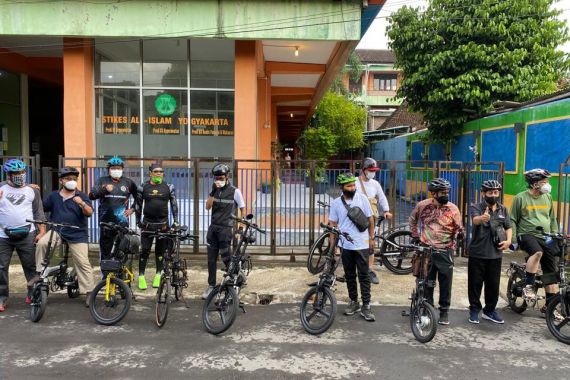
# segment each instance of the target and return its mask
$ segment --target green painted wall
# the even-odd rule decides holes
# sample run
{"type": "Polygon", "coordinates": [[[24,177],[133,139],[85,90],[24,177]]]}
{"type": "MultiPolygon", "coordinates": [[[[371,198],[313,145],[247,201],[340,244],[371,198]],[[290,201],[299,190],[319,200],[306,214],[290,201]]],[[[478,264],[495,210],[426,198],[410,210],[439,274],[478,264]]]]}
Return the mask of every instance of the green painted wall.
{"type": "Polygon", "coordinates": [[[392,96],[382,96],[366,95],[364,101],[365,99],[365,104],[371,106],[391,105],[398,106],[402,103],[402,99],[400,98],[396,98],[392,96]]]}
{"type": "Polygon", "coordinates": [[[0,35],[67,36],[79,36],[92,37],[96,36],[169,37],[193,37],[243,39],[298,39],[321,40],[359,40],[361,36],[361,1],[353,0],[332,1],[316,0],[305,1],[301,0],[258,0],[244,1],[230,0],[208,1],[181,0],[147,1],[141,0],[129,1],[92,0],[88,2],[72,1],[2,1],[0,15],[0,35]]]}

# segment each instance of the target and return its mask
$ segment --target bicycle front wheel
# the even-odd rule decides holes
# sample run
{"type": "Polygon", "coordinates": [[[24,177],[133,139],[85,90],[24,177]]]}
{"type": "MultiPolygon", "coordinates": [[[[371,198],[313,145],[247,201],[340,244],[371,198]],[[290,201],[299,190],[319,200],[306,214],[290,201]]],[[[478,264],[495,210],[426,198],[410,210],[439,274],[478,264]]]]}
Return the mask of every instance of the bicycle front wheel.
{"type": "Polygon", "coordinates": [[[570,345],[570,297],[567,296],[565,302],[562,302],[561,296],[557,296],[556,298],[550,301],[546,311],[546,320],[549,331],[553,334],[556,339],[563,343],[570,345]]]}
{"type": "Polygon", "coordinates": [[[518,272],[514,271],[509,278],[506,291],[507,295],[507,299],[510,309],[519,314],[524,312],[527,308],[527,303],[523,295],[523,289],[525,286],[525,280],[518,272]]]}
{"type": "Polygon", "coordinates": [[[330,289],[325,287],[313,287],[308,290],[303,299],[301,304],[300,315],[302,326],[309,334],[318,335],[328,330],[331,326],[335,318],[337,307],[336,297],[330,289]]]}
{"type": "Polygon", "coordinates": [[[73,274],[72,276],[73,282],[72,284],[67,286],[67,293],[69,298],[75,298],[79,297],[80,293],[78,278],[77,274],[73,274]]]}
{"type": "Polygon", "coordinates": [[[130,288],[120,279],[113,277],[99,282],[93,290],[90,297],[90,303],[89,307],[92,318],[98,323],[104,325],[113,325],[121,321],[128,313],[131,303],[132,296],[130,288]],[[107,289],[107,282],[110,284],[107,289]]]}
{"type": "Polygon", "coordinates": [[[381,245],[380,253],[383,264],[392,272],[398,274],[410,274],[412,271],[411,259],[414,253],[401,249],[401,245],[410,244],[412,238],[410,230],[400,230],[388,235],[381,245]]]}
{"type": "Polygon", "coordinates": [[[426,301],[422,301],[412,308],[410,315],[410,326],[415,339],[422,343],[427,343],[433,339],[437,331],[437,319],[436,312],[433,306],[426,301]]]}
{"type": "Polygon", "coordinates": [[[202,316],[202,321],[205,327],[208,332],[215,335],[220,334],[229,329],[236,319],[239,305],[239,300],[236,292],[232,286],[219,286],[218,284],[210,294],[203,305],[202,316]]]}
{"type": "Polygon", "coordinates": [[[30,306],[30,320],[33,322],[39,322],[43,316],[45,312],[47,307],[47,303],[48,295],[47,286],[37,284],[33,287],[30,306]]]}
{"type": "Polygon", "coordinates": [[[163,276],[161,278],[159,287],[157,292],[156,305],[155,316],[156,314],[156,323],[158,327],[163,327],[166,321],[168,315],[170,300],[170,295],[171,289],[170,278],[163,276]]]}
{"type": "Polygon", "coordinates": [[[307,260],[307,267],[308,271],[312,274],[319,274],[323,270],[326,263],[326,258],[328,253],[332,246],[330,238],[328,233],[321,234],[310,248],[309,253],[307,260]]]}

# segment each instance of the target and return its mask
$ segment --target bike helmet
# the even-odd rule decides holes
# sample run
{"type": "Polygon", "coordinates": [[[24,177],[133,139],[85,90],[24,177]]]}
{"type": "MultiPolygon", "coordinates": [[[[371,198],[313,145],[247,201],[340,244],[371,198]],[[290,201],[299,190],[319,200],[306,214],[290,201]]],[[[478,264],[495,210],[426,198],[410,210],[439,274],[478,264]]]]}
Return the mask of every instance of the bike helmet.
{"type": "Polygon", "coordinates": [[[378,171],[379,169],[378,165],[377,167],[377,162],[373,158],[367,157],[366,159],[365,157],[362,163],[361,170],[378,171]]]}
{"type": "Polygon", "coordinates": [[[355,177],[352,173],[348,172],[346,172],[338,175],[337,180],[336,179],[337,184],[342,186],[348,184],[356,182],[356,178],[355,177]]]}
{"type": "Polygon", "coordinates": [[[212,174],[215,176],[229,175],[230,170],[228,165],[224,164],[217,164],[213,167],[212,172],[212,174]]]}
{"type": "Polygon", "coordinates": [[[528,171],[524,173],[525,179],[529,185],[530,185],[543,179],[549,178],[551,175],[548,170],[544,169],[537,168],[528,171]]]}
{"type": "Polygon", "coordinates": [[[120,157],[116,156],[113,157],[107,161],[107,168],[109,168],[113,166],[119,166],[124,167],[124,162],[120,157]]]}
{"type": "Polygon", "coordinates": [[[482,183],[481,188],[482,191],[496,190],[500,190],[502,189],[502,185],[496,180],[492,179],[493,180],[486,180],[482,183]]]}
{"type": "Polygon", "coordinates": [[[451,185],[446,179],[442,178],[434,178],[428,185],[428,191],[432,192],[436,192],[444,190],[448,190],[451,189],[451,185]]]}
{"type": "Polygon", "coordinates": [[[64,167],[60,169],[58,174],[58,178],[62,178],[68,176],[66,175],[70,175],[79,176],[79,172],[76,168],[72,167],[64,167]]]}
{"type": "Polygon", "coordinates": [[[22,161],[18,159],[10,159],[4,163],[3,168],[4,172],[8,173],[25,171],[24,170],[26,169],[26,164],[22,161]]]}

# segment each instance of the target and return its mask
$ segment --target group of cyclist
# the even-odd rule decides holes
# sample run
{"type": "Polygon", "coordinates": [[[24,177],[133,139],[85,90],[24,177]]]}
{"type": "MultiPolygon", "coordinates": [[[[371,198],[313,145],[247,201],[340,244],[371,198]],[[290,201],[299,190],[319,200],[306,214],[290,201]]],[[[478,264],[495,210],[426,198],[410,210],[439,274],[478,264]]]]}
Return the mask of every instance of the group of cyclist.
{"type": "MultiPolygon", "coordinates": [[[[8,304],[9,290],[9,268],[14,249],[18,254],[27,281],[28,293],[24,302],[30,304],[33,285],[39,280],[50,238],[46,233],[45,225],[35,225],[28,220],[47,220],[44,212],[48,213],[50,222],[70,224],[79,228],[62,228],[54,232],[50,245],[55,249],[65,241],[72,256],[78,279],[80,293],[86,295],[85,303],[88,307],[90,293],[94,286],[94,272],[88,257],[88,219],[94,213],[92,201],[99,200],[98,221],[128,226],[131,215],[135,214],[136,224],[141,230],[141,250],[139,260],[138,289],[147,290],[145,272],[154,238],[153,232],[178,228],[178,207],[174,185],[164,182],[164,170],[157,162],[150,165],[147,180],[138,186],[133,180],[124,175],[124,160],[115,156],[107,161],[107,175],[99,177],[87,195],[78,189],[79,171],[72,167],[63,167],[59,172],[59,189],[51,193],[42,201],[38,186],[26,181],[26,164],[17,158],[4,162],[3,169],[6,175],[6,181],[0,185],[0,312],[4,312],[8,304]]],[[[208,231],[208,286],[203,293],[205,299],[216,283],[216,263],[219,253],[225,264],[229,258],[233,224],[231,219],[236,207],[243,213],[245,205],[241,192],[229,183],[229,166],[217,163],[212,170],[214,183],[205,208],[212,211],[212,224],[208,231]]],[[[99,244],[101,261],[111,257],[117,231],[100,228],[99,244]]],[[[165,246],[163,242],[157,238],[155,245],[156,273],[151,284],[155,288],[159,287],[165,246]]]]}

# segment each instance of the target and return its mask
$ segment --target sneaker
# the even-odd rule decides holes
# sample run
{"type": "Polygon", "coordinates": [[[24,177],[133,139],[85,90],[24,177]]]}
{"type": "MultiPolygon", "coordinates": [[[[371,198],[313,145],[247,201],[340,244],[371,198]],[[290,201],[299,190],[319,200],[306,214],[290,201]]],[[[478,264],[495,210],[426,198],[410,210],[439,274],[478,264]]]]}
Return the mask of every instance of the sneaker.
{"type": "Polygon", "coordinates": [[[526,285],[523,289],[523,297],[529,300],[535,300],[536,298],[536,293],[533,285],[526,285]]]}
{"type": "Polygon", "coordinates": [[[504,320],[495,310],[491,312],[485,312],[485,310],[482,314],[482,318],[498,324],[504,324],[504,320]]]}
{"type": "Polygon", "coordinates": [[[370,280],[372,284],[378,284],[380,283],[379,279],[377,275],[374,271],[370,269],[369,272],[370,280]]]}
{"type": "Polygon", "coordinates": [[[152,287],[154,288],[158,288],[160,284],[161,274],[156,274],[154,277],[152,287]]]}
{"type": "Polygon", "coordinates": [[[360,312],[361,316],[367,321],[368,321],[372,322],[375,321],[375,317],[371,310],[371,309],[370,305],[363,305],[360,312]]]}
{"type": "MultiPolygon", "coordinates": [[[[561,322],[565,319],[564,316],[562,316],[558,310],[554,310],[553,315],[554,313],[554,318],[556,322],[561,322]]],[[[546,305],[542,307],[541,307],[540,311],[541,315],[542,318],[546,318],[546,313],[547,307],[546,305]]]]}
{"type": "Polygon", "coordinates": [[[478,311],[470,310],[470,315],[468,321],[471,323],[475,324],[479,324],[480,322],[479,317],[479,313],[478,311]]]}
{"type": "Polygon", "coordinates": [[[41,278],[39,273],[36,273],[33,278],[28,281],[27,285],[28,287],[32,287],[35,283],[40,281],[41,278]]]}
{"type": "Polygon", "coordinates": [[[438,322],[438,324],[443,325],[448,325],[450,324],[449,320],[448,313],[447,311],[442,311],[441,313],[440,311],[440,316],[438,322]]]}
{"type": "Polygon", "coordinates": [[[87,292],[86,294],[85,307],[89,307],[90,305],[90,300],[91,292],[87,292]]]}
{"type": "Polygon", "coordinates": [[[214,288],[214,286],[208,286],[204,291],[202,295],[202,299],[204,300],[207,299],[207,298],[213,290],[214,288]]]}
{"type": "Polygon", "coordinates": [[[344,314],[348,316],[354,315],[356,313],[360,311],[361,311],[361,307],[358,301],[353,301],[351,300],[347,308],[345,309],[344,314]]]}
{"type": "Polygon", "coordinates": [[[146,280],[144,276],[145,275],[139,275],[138,280],[138,288],[141,290],[145,290],[147,289],[147,285],[146,280]]]}
{"type": "Polygon", "coordinates": [[[30,296],[26,296],[25,300],[25,304],[30,305],[32,301],[31,297],[30,296]]]}

